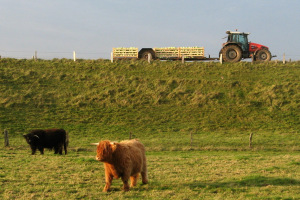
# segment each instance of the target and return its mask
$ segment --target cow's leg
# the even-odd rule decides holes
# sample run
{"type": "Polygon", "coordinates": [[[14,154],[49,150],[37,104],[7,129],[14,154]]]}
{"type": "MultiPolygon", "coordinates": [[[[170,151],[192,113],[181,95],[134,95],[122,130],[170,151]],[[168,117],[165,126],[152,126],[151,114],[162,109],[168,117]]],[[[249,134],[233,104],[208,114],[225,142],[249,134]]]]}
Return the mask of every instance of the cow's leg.
{"type": "Polygon", "coordinates": [[[54,154],[57,154],[58,152],[58,147],[56,145],[54,148],[54,154]]]}
{"type": "Polygon", "coordinates": [[[44,148],[40,147],[39,146],[39,150],[41,154],[44,154],[44,148]]]}
{"type": "Polygon", "coordinates": [[[59,149],[59,154],[62,155],[62,146],[60,146],[59,149]]]}
{"type": "Polygon", "coordinates": [[[147,184],[148,183],[147,172],[141,172],[142,179],[142,183],[145,184],[147,184]]]}
{"type": "Polygon", "coordinates": [[[129,183],[128,185],[129,176],[124,175],[124,176],[121,177],[123,182],[123,190],[125,191],[129,191],[129,183]]]}
{"type": "Polygon", "coordinates": [[[64,142],[64,146],[65,156],[67,153],[67,144],[68,143],[64,142]]]}
{"type": "Polygon", "coordinates": [[[130,187],[132,187],[136,186],[137,181],[139,176],[139,174],[136,174],[132,176],[131,175],[130,180],[131,182],[130,187]]]}
{"type": "Polygon", "coordinates": [[[113,175],[111,174],[105,173],[106,184],[103,190],[103,192],[107,192],[110,191],[110,187],[113,179],[113,175]]]}
{"type": "Polygon", "coordinates": [[[142,182],[143,184],[147,184],[148,182],[147,171],[146,160],[144,159],[143,165],[141,173],[142,178],[142,182]]]}
{"type": "Polygon", "coordinates": [[[33,156],[35,153],[37,148],[35,147],[31,147],[32,153],[33,156]]]}

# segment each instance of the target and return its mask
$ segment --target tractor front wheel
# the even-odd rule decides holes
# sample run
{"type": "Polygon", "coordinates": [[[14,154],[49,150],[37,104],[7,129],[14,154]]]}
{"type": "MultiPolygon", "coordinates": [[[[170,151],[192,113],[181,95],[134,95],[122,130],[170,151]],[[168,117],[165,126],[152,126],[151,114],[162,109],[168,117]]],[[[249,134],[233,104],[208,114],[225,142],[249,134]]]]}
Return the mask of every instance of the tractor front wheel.
{"type": "Polygon", "coordinates": [[[267,49],[262,49],[260,50],[256,53],[255,58],[257,61],[270,61],[272,56],[271,55],[270,51],[267,49]]]}
{"type": "Polygon", "coordinates": [[[221,51],[224,63],[225,62],[239,62],[241,60],[242,56],[242,52],[241,48],[235,45],[227,45],[229,46],[225,46],[221,51]]]}

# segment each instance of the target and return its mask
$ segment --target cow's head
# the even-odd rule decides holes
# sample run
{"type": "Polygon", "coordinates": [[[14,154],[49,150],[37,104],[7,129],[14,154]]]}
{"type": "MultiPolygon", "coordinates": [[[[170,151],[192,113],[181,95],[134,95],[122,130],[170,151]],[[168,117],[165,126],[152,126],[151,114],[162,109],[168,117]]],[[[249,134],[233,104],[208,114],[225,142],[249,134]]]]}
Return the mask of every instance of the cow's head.
{"type": "Polygon", "coordinates": [[[30,145],[34,145],[34,146],[38,143],[40,139],[38,135],[27,134],[26,136],[24,133],[23,137],[27,140],[25,141],[30,145]]]}
{"type": "Polygon", "coordinates": [[[103,162],[108,162],[112,160],[113,153],[116,149],[116,144],[111,142],[107,140],[105,140],[100,142],[99,142],[97,146],[97,151],[96,160],[103,162]]]}

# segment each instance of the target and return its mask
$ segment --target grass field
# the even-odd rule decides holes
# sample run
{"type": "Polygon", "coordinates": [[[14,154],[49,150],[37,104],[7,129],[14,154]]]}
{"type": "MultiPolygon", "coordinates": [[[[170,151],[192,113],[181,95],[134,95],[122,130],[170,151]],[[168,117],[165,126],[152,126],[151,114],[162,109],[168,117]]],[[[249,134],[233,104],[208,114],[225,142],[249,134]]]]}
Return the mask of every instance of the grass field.
{"type": "Polygon", "coordinates": [[[105,182],[103,164],[94,160],[95,154],[94,150],[84,151],[72,151],[66,156],[58,156],[48,152],[43,156],[39,155],[31,156],[28,149],[19,148],[1,149],[1,171],[0,175],[2,199],[142,199],[258,199],[299,199],[300,177],[299,167],[300,163],[298,152],[249,151],[151,151],[147,153],[149,176],[149,184],[143,186],[140,179],[137,186],[127,193],[121,191],[121,180],[113,180],[112,191],[107,194],[102,192],[105,182]]]}
{"type": "MultiPolygon", "coordinates": [[[[179,62],[163,62],[155,61],[150,64],[143,61],[119,61],[112,63],[106,60],[80,60],[76,62],[64,59],[42,60],[34,61],[30,60],[0,59],[0,132],[7,128],[10,138],[10,147],[0,147],[0,192],[2,199],[187,199],[300,199],[300,111],[300,62],[295,62],[284,65],[279,63],[247,63],[227,64],[190,62],[183,64],[179,62]],[[121,192],[121,180],[113,180],[112,193],[101,193],[104,186],[104,165],[95,160],[95,148],[89,144],[105,139],[116,141],[127,139],[131,137],[140,139],[146,147],[149,172],[149,185],[140,185],[126,193],[121,192]],[[55,155],[47,150],[45,155],[30,155],[31,152],[22,135],[33,128],[64,128],[70,135],[69,155],[63,156],[55,155]],[[249,133],[253,133],[252,148],[249,147],[249,133]]],[[[0,134],[1,142],[4,134],[0,134]]]]}

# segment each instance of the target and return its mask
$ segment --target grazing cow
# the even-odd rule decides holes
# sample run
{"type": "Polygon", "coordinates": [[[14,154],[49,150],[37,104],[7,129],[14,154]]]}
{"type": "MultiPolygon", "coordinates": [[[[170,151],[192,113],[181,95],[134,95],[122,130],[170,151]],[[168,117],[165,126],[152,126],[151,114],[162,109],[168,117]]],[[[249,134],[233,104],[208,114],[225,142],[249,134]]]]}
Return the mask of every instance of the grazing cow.
{"type": "Polygon", "coordinates": [[[123,190],[128,192],[129,188],[128,181],[130,177],[131,184],[130,187],[132,187],[136,185],[139,174],[141,174],[143,184],[148,184],[145,150],[144,146],[139,140],[133,139],[135,140],[129,140],[118,143],[113,143],[107,140],[102,141],[94,144],[97,145],[97,153],[96,160],[100,161],[104,163],[106,184],[103,190],[105,192],[109,191],[113,178],[117,179],[121,177],[123,184],[123,190]]]}
{"type": "Polygon", "coordinates": [[[68,135],[64,129],[50,129],[42,130],[38,129],[40,130],[33,130],[29,133],[25,135],[26,134],[23,135],[27,142],[30,146],[32,151],[32,155],[34,155],[37,149],[39,150],[41,154],[44,154],[44,148],[50,149],[54,149],[56,155],[58,152],[61,156],[62,154],[63,147],[66,155],[67,153],[68,139],[68,135]]]}

